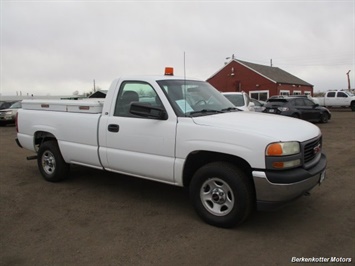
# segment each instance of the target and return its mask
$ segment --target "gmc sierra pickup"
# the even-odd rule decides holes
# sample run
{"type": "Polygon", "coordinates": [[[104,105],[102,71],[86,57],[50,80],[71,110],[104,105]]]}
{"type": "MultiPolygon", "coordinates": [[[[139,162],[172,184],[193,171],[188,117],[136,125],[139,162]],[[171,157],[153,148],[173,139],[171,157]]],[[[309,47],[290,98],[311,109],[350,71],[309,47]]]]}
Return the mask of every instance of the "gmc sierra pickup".
{"type": "Polygon", "coordinates": [[[351,93],[347,91],[329,91],[325,93],[324,97],[315,97],[316,103],[317,103],[321,106],[332,107],[340,107],[351,108],[352,111],[355,111],[355,96],[351,93]]]}
{"type": "Polygon", "coordinates": [[[262,209],[276,208],[305,194],[322,182],[325,176],[326,158],[322,151],[322,134],[318,127],[308,122],[292,118],[249,112],[240,111],[220,93],[207,82],[170,76],[142,77],[120,77],[112,82],[105,99],[69,100],[24,100],[17,116],[17,145],[37,153],[29,159],[37,159],[38,168],[45,180],[52,182],[60,181],[68,176],[71,163],[189,188],[192,203],[198,215],[207,223],[221,227],[233,227],[243,222],[255,208],[262,209]]]}

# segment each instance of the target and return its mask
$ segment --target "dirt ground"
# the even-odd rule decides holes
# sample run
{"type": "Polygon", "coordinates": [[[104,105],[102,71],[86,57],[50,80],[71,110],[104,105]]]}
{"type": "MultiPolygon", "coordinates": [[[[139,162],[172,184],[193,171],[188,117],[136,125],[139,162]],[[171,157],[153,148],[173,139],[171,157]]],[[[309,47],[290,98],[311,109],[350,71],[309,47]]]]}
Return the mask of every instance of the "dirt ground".
{"type": "Polygon", "coordinates": [[[25,157],[33,154],[15,145],[15,126],[0,127],[1,158],[0,163],[1,174],[0,201],[0,265],[61,265],[240,265],[287,265],[298,260],[303,261],[308,258],[319,261],[332,258],[339,263],[328,262],[327,265],[354,265],[355,253],[355,207],[354,203],[355,175],[355,112],[334,110],[329,124],[316,124],[323,132],[324,150],[328,158],[327,177],[323,184],[313,190],[310,197],[303,197],[285,208],[275,212],[255,212],[242,226],[232,229],[221,229],[207,225],[198,218],[190,204],[187,191],[180,188],[77,166],[72,167],[70,179],[60,183],[48,183],[41,178],[35,161],[27,161],[25,157]],[[346,258],[351,259],[350,263],[343,262],[346,258]]]}

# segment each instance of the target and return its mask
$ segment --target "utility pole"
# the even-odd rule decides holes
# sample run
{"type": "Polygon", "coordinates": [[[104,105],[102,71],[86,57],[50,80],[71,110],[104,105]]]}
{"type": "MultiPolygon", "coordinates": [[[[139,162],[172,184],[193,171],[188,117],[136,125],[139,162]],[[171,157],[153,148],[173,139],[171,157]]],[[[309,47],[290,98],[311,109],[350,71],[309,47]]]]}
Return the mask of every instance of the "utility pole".
{"type": "Polygon", "coordinates": [[[95,84],[95,80],[94,78],[93,83],[94,92],[96,92],[95,84]]]}
{"type": "Polygon", "coordinates": [[[351,91],[350,80],[349,74],[351,70],[350,70],[345,74],[347,74],[348,84],[348,91],[350,92],[351,91]]]}
{"type": "Polygon", "coordinates": [[[273,66],[272,59],[270,59],[270,66],[272,67],[273,66]]]}

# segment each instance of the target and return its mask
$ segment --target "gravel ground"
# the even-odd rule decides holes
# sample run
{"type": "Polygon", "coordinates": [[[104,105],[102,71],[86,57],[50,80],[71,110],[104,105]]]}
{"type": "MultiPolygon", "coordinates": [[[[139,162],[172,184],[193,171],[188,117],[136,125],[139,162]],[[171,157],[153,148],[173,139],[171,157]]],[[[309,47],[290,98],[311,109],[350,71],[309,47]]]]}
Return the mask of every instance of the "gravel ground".
{"type": "Polygon", "coordinates": [[[35,161],[28,161],[24,158],[32,153],[20,148],[14,142],[16,135],[14,126],[0,127],[1,158],[0,163],[1,174],[0,201],[0,265],[144,265],[287,265],[298,260],[302,262],[309,258],[321,262],[329,259],[328,265],[354,265],[355,253],[354,231],[355,209],[354,203],[355,173],[354,152],[355,144],[355,112],[335,110],[329,124],[315,124],[321,128],[324,138],[324,150],[328,158],[327,177],[324,183],[313,190],[310,197],[303,197],[285,208],[275,212],[255,212],[243,225],[233,229],[221,229],[207,225],[198,218],[190,204],[187,191],[180,188],[77,166],[72,167],[71,178],[61,183],[48,183],[41,178],[35,161]],[[350,263],[343,262],[348,258],[350,263]]]}

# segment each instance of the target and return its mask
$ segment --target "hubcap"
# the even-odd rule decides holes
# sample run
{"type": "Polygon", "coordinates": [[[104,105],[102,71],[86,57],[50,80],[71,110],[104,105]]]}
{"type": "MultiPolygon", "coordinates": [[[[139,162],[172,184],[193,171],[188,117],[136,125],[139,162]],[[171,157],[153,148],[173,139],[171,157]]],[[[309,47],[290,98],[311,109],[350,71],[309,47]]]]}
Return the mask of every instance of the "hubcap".
{"type": "Polygon", "coordinates": [[[43,153],[41,163],[42,161],[42,167],[46,174],[50,175],[54,173],[56,165],[55,158],[52,152],[48,151],[47,151],[43,153]]]}
{"type": "Polygon", "coordinates": [[[230,187],[226,182],[219,178],[212,178],[205,181],[202,186],[200,192],[200,198],[203,205],[207,211],[214,215],[219,216],[223,216],[228,214],[232,210],[235,203],[233,191],[230,187]]]}
{"type": "Polygon", "coordinates": [[[218,204],[222,204],[226,202],[226,197],[225,193],[222,189],[218,188],[215,188],[212,190],[212,194],[211,199],[212,199],[214,203],[218,204]]]}

